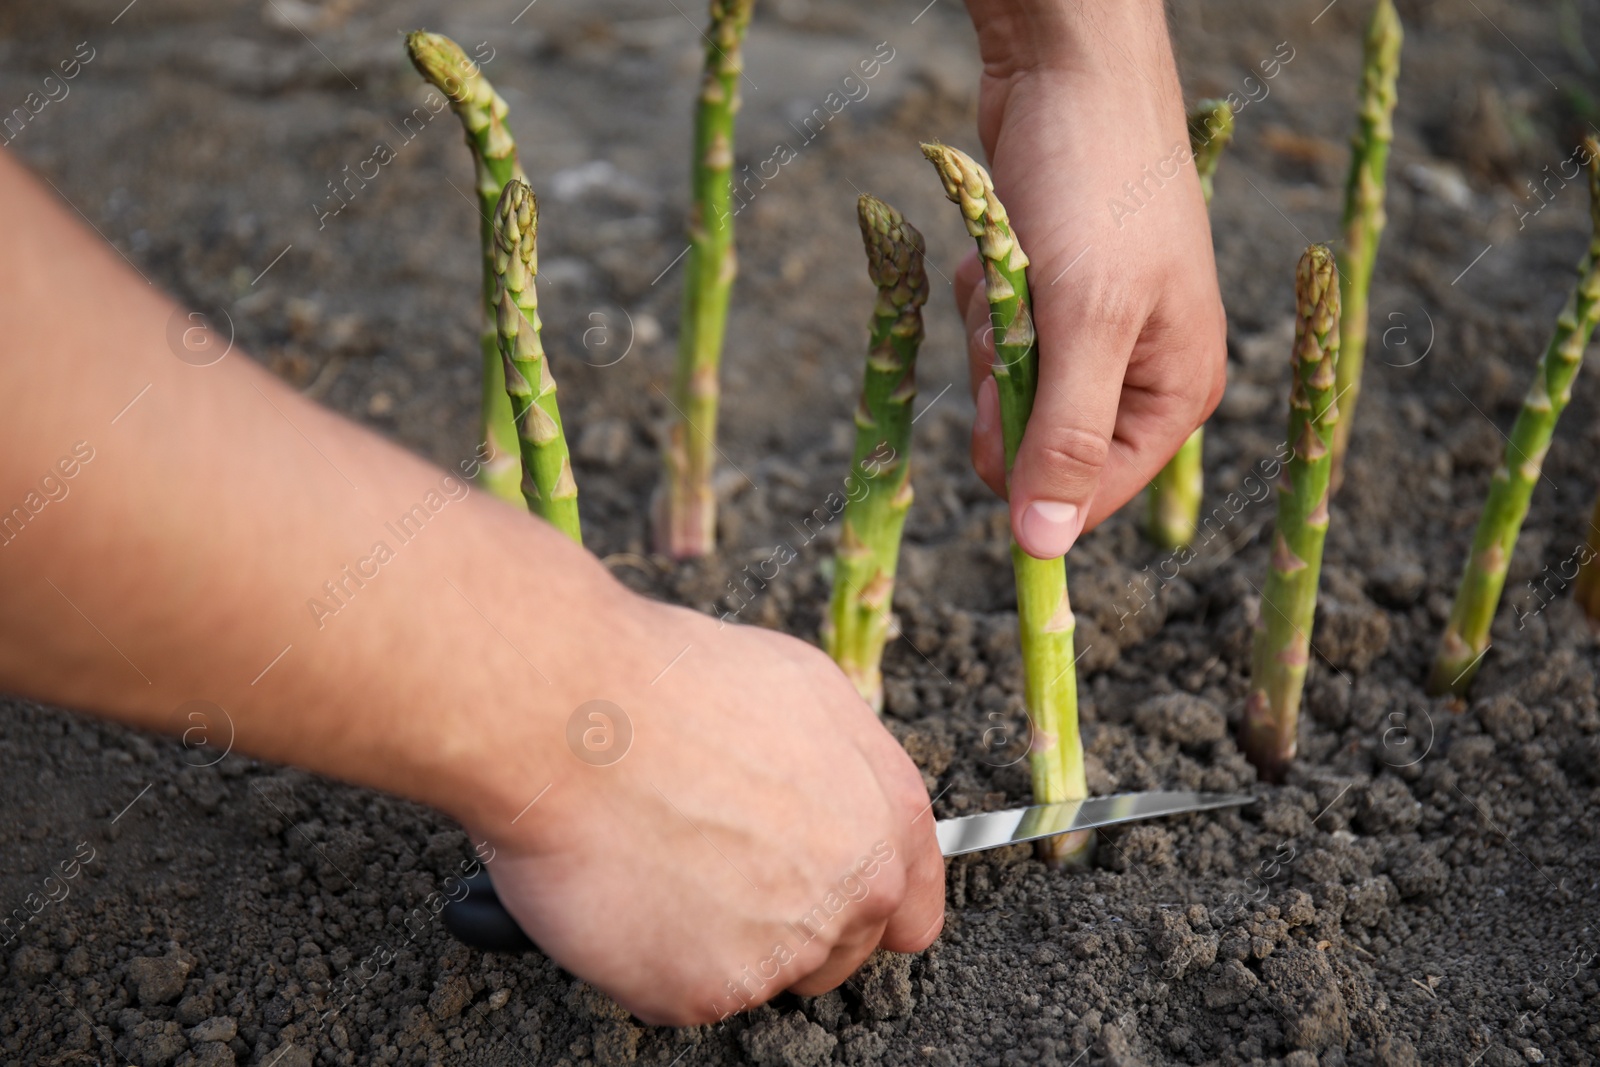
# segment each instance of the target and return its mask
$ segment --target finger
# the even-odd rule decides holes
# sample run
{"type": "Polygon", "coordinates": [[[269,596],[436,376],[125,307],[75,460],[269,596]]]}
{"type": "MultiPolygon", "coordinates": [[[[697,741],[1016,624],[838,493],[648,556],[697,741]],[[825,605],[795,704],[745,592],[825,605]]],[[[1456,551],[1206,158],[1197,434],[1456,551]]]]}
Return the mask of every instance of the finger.
{"type": "Polygon", "coordinates": [[[835,988],[855,973],[877,947],[885,925],[880,922],[851,931],[847,938],[836,944],[820,966],[791,985],[789,990],[800,996],[816,996],[835,988]]]}
{"type": "Polygon", "coordinates": [[[1004,446],[1000,431],[998,391],[992,376],[987,376],[976,390],[976,409],[971,442],[971,458],[976,474],[1001,498],[1007,497],[1004,446]]]}
{"type": "Polygon", "coordinates": [[[903,952],[921,951],[938,935],[944,917],[944,861],[938,845],[932,805],[920,771],[876,717],[861,704],[857,716],[855,737],[889,804],[891,837],[875,843],[870,856],[864,856],[856,869],[863,882],[872,887],[872,899],[864,901],[869,907],[883,909],[874,916],[888,915],[882,938],[884,947],[903,952]]]}
{"type": "Polygon", "coordinates": [[[905,888],[901,904],[889,917],[881,938],[882,947],[893,951],[910,953],[922,951],[936,939],[942,929],[945,912],[945,864],[937,842],[931,802],[926,804],[909,825],[900,858],[905,865],[905,888]]]}
{"type": "Polygon", "coordinates": [[[1170,328],[1159,311],[1144,328],[1127,371],[1112,450],[1090,515],[1089,526],[1139,492],[1215,409],[1225,389],[1226,319],[1219,303],[1198,303],[1185,312],[1183,328],[1170,328]]]}
{"type": "Polygon", "coordinates": [[[1061,321],[1046,323],[1047,312],[1061,308],[1058,301],[1049,308],[1039,307],[1041,348],[1038,386],[1034,406],[1010,476],[1011,522],[1020,547],[1036,558],[1049,559],[1066,554],[1086,525],[1105,466],[1115,444],[1118,411],[1128,359],[1142,322],[1111,312],[1103,305],[1077,304],[1067,316],[1048,315],[1061,321]]]}

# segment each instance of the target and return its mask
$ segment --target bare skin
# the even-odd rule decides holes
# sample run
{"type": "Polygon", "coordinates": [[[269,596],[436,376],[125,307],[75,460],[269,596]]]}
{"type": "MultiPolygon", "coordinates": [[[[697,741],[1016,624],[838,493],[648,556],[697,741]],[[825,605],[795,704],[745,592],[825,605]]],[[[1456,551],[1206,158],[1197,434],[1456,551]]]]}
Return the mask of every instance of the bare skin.
{"type": "Polygon", "coordinates": [[[540,520],[491,498],[303,398],[236,351],[205,368],[179,361],[167,344],[173,304],[142,281],[9,158],[0,157],[0,291],[6,294],[8,328],[0,338],[0,393],[11,401],[0,425],[0,500],[31,513],[0,538],[0,688],[161,732],[186,728],[174,711],[195,698],[220,704],[236,728],[236,750],[413,798],[444,810],[496,850],[489,868],[510,910],[551,956],[651,1023],[702,1023],[790,988],[816,994],[844,980],[876,946],[917,952],[936,937],[943,919],[943,871],[920,774],[833,664],[816,648],[775,632],[731,625],[630,594],[597,561],[540,520]],[[611,700],[632,720],[634,743],[621,761],[602,768],[578,760],[565,739],[569,715],[590,699],[611,700]],[[382,541],[394,551],[331,617],[307,606],[382,541]],[[443,503],[405,543],[388,528],[430,494],[443,503]],[[799,938],[787,924],[813,913],[854,872],[839,909],[799,938]],[[80,441],[76,466],[68,479],[58,465],[80,441]],[[781,941],[792,958],[767,965],[781,941]]]}
{"type": "MultiPolygon", "coordinates": [[[[839,985],[876,946],[918,952],[940,933],[944,874],[921,776],[832,663],[815,648],[781,634],[731,625],[635,596],[557,531],[302,398],[237,351],[201,368],[174,355],[187,321],[6,156],[0,156],[0,281],[8,322],[0,338],[0,520],[24,510],[0,538],[0,688],[155,731],[182,731],[177,709],[196,698],[220,704],[233,722],[236,750],[413,798],[447,812],[495,850],[489,867],[508,909],[554,959],[651,1023],[703,1023],[790,989],[811,995],[839,985]],[[626,757],[606,767],[580,760],[566,738],[574,709],[599,698],[621,707],[635,732],[626,757]],[[421,504],[427,515],[402,539],[390,527],[421,504]]],[[[1094,215],[1102,191],[1137,177],[1183,138],[1181,106],[1157,3],[969,0],[986,64],[980,123],[1000,189],[1043,283],[1036,314],[1044,344],[1044,387],[1012,485],[1013,523],[1028,550],[1051,556],[1135,491],[1215,404],[1220,387],[1222,325],[1204,210],[1190,166],[1120,230],[1094,215]],[[1102,64],[1090,13],[1123,44],[1102,64]],[[1071,518],[1029,516],[1038,500],[1079,509],[1071,518]]],[[[980,391],[974,454],[981,475],[1002,490],[993,394],[980,391]]],[[[957,280],[963,307],[972,306],[977,280],[969,268],[957,280]]],[[[975,339],[974,382],[988,376],[981,337],[975,339]]]]}
{"type": "Polygon", "coordinates": [[[1040,383],[1034,412],[1007,487],[996,390],[989,371],[993,345],[976,252],[964,261],[956,276],[956,298],[968,325],[971,383],[977,404],[972,450],[976,471],[997,493],[1010,498],[1013,533],[1026,551],[1042,559],[1065,554],[1083,530],[1092,528],[1141,490],[1217,405],[1225,383],[1225,321],[1215,272],[1209,223],[1189,147],[1181,94],[1160,0],[968,0],[984,63],[979,105],[979,131],[998,194],[1028,255],[1040,349],[1040,383]],[[1113,211],[1113,198],[1135,211],[1113,211]]]}

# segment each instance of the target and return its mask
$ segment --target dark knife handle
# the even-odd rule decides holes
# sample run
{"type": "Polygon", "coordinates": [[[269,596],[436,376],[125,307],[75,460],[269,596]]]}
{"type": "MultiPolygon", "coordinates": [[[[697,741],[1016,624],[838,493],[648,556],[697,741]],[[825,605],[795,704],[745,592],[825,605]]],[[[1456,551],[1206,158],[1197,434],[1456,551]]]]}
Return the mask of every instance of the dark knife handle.
{"type": "Polygon", "coordinates": [[[482,951],[512,954],[533,951],[536,947],[501,903],[487,872],[480,872],[464,880],[467,891],[463,898],[446,902],[441,916],[446,929],[461,942],[482,951]]]}

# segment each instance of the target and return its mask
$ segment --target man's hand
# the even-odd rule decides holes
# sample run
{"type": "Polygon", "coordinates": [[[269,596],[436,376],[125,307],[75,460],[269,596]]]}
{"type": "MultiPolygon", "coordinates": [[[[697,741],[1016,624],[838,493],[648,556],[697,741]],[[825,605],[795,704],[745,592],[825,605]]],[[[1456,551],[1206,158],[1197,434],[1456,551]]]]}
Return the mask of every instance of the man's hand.
{"type": "MultiPolygon", "coordinates": [[[[926,791],[915,767],[831,660],[798,640],[653,603],[625,590],[595,558],[549,525],[465,485],[476,457],[440,470],[311,402],[238,352],[204,367],[180,359],[170,328],[187,319],[0,152],[0,288],[15,311],[0,334],[0,395],[28,398],[0,424],[0,502],[48,498],[0,537],[0,690],[97,712],[152,731],[186,727],[174,713],[203,697],[232,727],[233,749],[416,799],[450,813],[495,851],[488,865],[509,910],[556,960],[650,1022],[704,1023],[789,989],[814,995],[841,983],[876,946],[919,951],[937,936],[943,917],[943,872],[926,791]],[[587,703],[613,702],[632,721],[631,747],[617,762],[584,758],[587,703]],[[69,490],[54,475],[71,456],[81,459],[69,490]],[[80,314],[79,293],[94,292],[96,314],[80,314]]],[[[370,877],[362,889],[396,891],[370,877]]]]}
{"type": "MultiPolygon", "coordinates": [[[[624,709],[634,734],[627,753],[607,766],[563,758],[546,795],[514,826],[507,822],[538,782],[511,783],[518,801],[499,805],[498,825],[469,822],[469,829],[496,849],[490,869],[502,901],[545,952],[649,1023],[686,1025],[709,1022],[766,1000],[785,988],[813,996],[842,983],[878,945],[908,953],[928,947],[943,926],[943,872],[928,795],[914,766],[832,662],[811,646],[771,631],[719,624],[694,612],[637,600],[627,610],[641,631],[619,647],[688,651],[654,683],[654,669],[629,671],[630,653],[594,688],[624,709]]],[[[596,730],[621,725],[595,720],[596,730]]]]}
{"type": "Polygon", "coordinates": [[[1217,404],[1224,386],[1225,321],[1216,278],[1208,218],[1189,150],[1183,106],[1160,3],[1151,0],[968,0],[984,61],[978,128],[997,190],[1027,255],[1041,359],[1038,398],[1007,486],[996,391],[990,372],[994,344],[977,256],[966,259],[955,277],[956,296],[967,323],[971,382],[977,404],[972,446],[974,467],[987,484],[1010,500],[1012,528],[1021,547],[1038,558],[1053,558],[1143,488],[1217,404]]]}

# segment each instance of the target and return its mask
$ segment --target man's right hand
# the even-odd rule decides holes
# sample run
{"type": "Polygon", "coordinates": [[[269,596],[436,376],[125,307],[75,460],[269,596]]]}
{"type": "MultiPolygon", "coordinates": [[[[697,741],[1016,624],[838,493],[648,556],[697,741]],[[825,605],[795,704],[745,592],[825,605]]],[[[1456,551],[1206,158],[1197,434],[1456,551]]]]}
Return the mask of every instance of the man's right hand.
{"type": "Polygon", "coordinates": [[[918,770],[829,658],[804,642],[770,631],[734,625],[628,595],[616,648],[655,650],[659,661],[619,651],[617,669],[592,677],[593,697],[613,702],[627,718],[586,719],[596,751],[561,757],[547,793],[512,824],[522,802],[545,783],[509,782],[499,819],[469,818],[469,829],[496,849],[490,870],[502,902],[545,952],[649,1023],[702,1024],[766,1000],[785,988],[813,996],[841,984],[877,946],[909,953],[928,947],[943,926],[943,873],[929,799],[918,770]],[[624,756],[605,752],[629,727],[633,738],[624,756]]]}

